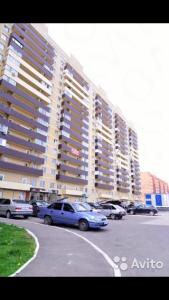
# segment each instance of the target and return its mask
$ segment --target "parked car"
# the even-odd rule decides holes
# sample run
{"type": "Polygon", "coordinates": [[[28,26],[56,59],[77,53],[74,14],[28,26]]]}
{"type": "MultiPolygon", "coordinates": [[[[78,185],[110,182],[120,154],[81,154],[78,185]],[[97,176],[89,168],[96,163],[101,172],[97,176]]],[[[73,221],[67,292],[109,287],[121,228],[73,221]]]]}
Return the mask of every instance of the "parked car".
{"type": "Polygon", "coordinates": [[[60,224],[65,224],[78,226],[80,230],[85,231],[89,229],[90,228],[100,228],[105,226],[108,225],[108,221],[106,217],[104,215],[93,212],[89,210],[91,209],[84,207],[86,206],[82,204],[84,203],[78,202],[71,203],[64,201],[66,202],[60,202],[56,201],[58,202],[53,203],[47,207],[40,207],[40,210],[38,214],[38,217],[44,219],[44,223],[50,225],[53,223],[60,224]]]}
{"type": "Polygon", "coordinates": [[[88,203],[91,207],[92,211],[99,212],[101,212],[102,206],[101,208],[100,204],[92,202],[88,202],[88,203]]]}
{"type": "Polygon", "coordinates": [[[147,206],[143,204],[140,205],[127,207],[129,208],[127,208],[127,213],[132,214],[130,215],[141,214],[148,214],[153,216],[154,215],[158,213],[158,209],[156,207],[152,206],[147,206]]]}
{"type": "Polygon", "coordinates": [[[32,205],[31,205],[25,201],[24,200],[14,199],[13,200],[4,198],[0,198],[0,215],[5,216],[8,218],[11,218],[15,216],[22,216],[26,219],[27,218],[33,214],[33,210],[32,205]]]}
{"type": "Polygon", "coordinates": [[[117,205],[111,204],[100,204],[101,209],[100,212],[107,217],[113,219],[122,219],[126,214],[126,210],[121,207],[117,205]]]}
{"type": "Polygon", "coordinates": [[[36,217],[37,217],[38,213],[38,212],[40,208],[41,207],[45,206],[45,207],[49,205],[49,203],[45,201],[43,201],[39,200],[41,201],[33,200],[31,201],[30,202],[31,206],[32,204],[33,210],[33,216],[36,217]]]}

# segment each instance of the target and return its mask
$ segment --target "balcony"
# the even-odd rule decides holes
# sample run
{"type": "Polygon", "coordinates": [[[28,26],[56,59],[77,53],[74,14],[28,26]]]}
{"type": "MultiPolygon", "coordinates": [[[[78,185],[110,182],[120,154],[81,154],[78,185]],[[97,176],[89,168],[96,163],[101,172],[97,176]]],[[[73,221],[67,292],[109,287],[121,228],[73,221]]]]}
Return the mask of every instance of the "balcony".
{"type": "Polygon", "coordinates": [[[78,184],[87,185],[88,181],[83,179],[79,178],[72,177],[60,174],[59,174],[57,175],[56,176],[56,180],[57,180],[70,183],[74,184],[78,184]]]}
{"type": "Polygon", "coordinates": [[[124,193],[129,193],[130,191],[130,190],[125,188],[117,187],[117,191],[124,193]]]}
{"type": "Polygon", "coordinates": [[[61,161],[66,161],[79,165],[88,166],[88,163],[85,162],[81,160],[77,159],[74,158],[67,155],[63,153],[59,154],[58,155],[58,159],[63,160],[61,161]]]}
{"type": "Polygon", "coordinates": [[[114,188],[114,186],[100,183],[96,182],[95,185],[97,188],[109,190],[113,190],[114,188]]]}
{"type": "Polygon", "coordinates": [[[88,147],[87,147],[83,145],[81,145],[83,144],[74,140],[70,137],[65,137],[67,136],[60,135],[59,138],[61,140],[80,149],[88,150],[88,147]]]}
{"type": "Polygon", "coordinates": [[[0,169],[6,170],[6,171],[10,172],[19,173],[23,173],[35,176],[42,176],[43,174],[43,170],[41,170],[37,169],[24,166],[18,165],[19,164],[10,163],[2,161],[0,161],[0,169]]]}
{"type": "Polygon", "coordinates": [[[100,175],[95,175],[95,179],[100,180],[107,182],[114,182],[114,180],[112,178],[100,175]]]}
{"type": "Polygon", "coordinates": [[[0,154],[4,154],[5,156],[14,157],[18,159],[19,160],[21,160],[26,161],[30,163],[32,162],[38,164],[44,164],[44,159],[37,156],[25,153],[14,149],[2,146],[0,146],[0,154]]]}
{"type": "Polygon", "coordinates": [[[81,175],[86,175],[87,177],[88,173],[89,172],[76,168],[75,168],[65,164],[59,164],[57,167],[58,169],[63,171],[67,171],[74,174],[81,175]]]}

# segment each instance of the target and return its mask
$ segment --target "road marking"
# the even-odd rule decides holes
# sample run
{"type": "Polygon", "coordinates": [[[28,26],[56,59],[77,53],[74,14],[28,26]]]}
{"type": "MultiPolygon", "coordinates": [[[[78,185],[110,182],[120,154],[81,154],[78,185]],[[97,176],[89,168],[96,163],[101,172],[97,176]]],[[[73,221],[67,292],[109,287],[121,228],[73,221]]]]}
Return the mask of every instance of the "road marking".
{"type": "MultiPolygon", "coordinates": [[[[64,228],[58,227],[51,227],[51,228],[63,230],[67,232],[71,233],[78,237],[82,239],[89,244],[99,253],[103,256],[106,261],[113,269],[115,277],[121,277],[121,273],[119,268],[118,267],[108,255],[106,252],[105,252],[100,248],[88,239],[81,235],[70,230],[64,228]]],[[[34,224],[44,226],[46,226],[50,227],[50,225],[43,225],[45,224],[29,221],[23,220],[23,222],[25,222],[34,224]]]]}
{"type": "MultiPolygon", "coordinates": [[[[15,276],[28,266],[28,263],[29,265],[31,261],[32,262],[36,257],[39,249],[39,245],[38,238],[35,236],[36,235],[29,230],[27,228],[26,230],[28,233],[30,235],[34,238],[36,246],[34,254],[32,257],[33,258],[31,258],[23,265],[14,273],[11,275],[9,275],[9,277],[13,277],[15,276]]],[[[25,229],[24,227],[20,227],[20,228],[24,228],[25,229]]]]}

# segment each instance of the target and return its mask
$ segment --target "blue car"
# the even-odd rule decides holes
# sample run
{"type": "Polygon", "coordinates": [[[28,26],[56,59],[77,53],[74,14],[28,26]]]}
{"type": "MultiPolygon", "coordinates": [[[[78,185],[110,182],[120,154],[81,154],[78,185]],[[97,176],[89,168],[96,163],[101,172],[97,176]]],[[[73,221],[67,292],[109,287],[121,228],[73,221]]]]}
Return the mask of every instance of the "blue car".
{"type": "Polygon", "coordinates": [[[85,231],[89,229],[90,228],[100,228],[104,226],[108,225],[108,221],[106,217],[103,215],[99,213],[95,212],[92,211],[80,202],[68,203],[70,202],[58,202],[60,201],[53,203],[47,207],[41,207],[39,212],[38,215],[39,218],[44,219],[44,223],[48,225],[51,225],[52,223],[59,224],[63,224],[74,225],[78,226],[80,230],[85,231]]]}

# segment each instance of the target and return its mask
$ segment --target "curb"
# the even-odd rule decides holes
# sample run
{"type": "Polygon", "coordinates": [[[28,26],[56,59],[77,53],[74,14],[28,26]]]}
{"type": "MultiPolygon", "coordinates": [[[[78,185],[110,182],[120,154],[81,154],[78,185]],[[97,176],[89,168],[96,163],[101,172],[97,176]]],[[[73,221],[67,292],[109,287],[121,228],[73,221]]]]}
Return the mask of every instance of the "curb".
{"type": "MultiPolygon", "coordinates": [[[[39,250],[39,245],[38,238],[34,235],[36,234],[34,234],[29,230],[24,228],[28,233],[30,235],[34,238],[36,246],[34,254],[29,260],[25,263],[16,271],[12,274],[7,277],[13,277],[17,275],[19,273],[26,267],[27,267],[27,265],[35,259],[39,250]]],[[[19,227],[22,228],[24,227],[19,227]]]]}

